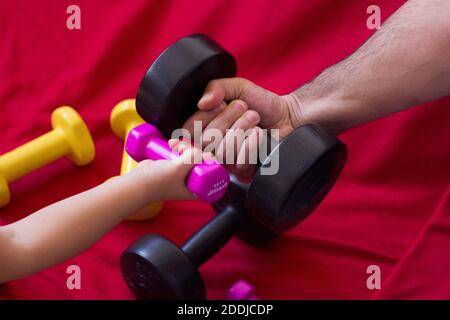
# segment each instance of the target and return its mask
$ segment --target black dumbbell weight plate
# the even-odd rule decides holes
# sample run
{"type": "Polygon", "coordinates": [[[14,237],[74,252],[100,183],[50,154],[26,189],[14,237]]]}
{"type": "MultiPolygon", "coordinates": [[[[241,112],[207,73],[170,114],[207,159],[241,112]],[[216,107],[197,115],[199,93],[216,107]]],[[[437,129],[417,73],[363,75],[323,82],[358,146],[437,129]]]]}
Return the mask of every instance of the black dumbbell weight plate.
{"type": "Polygon", "coordinates": [[[293,228],[306,218],[318,205],[328,193],[336,181],[345,163],[347,151],[346,146],[333,136],[329,135],[320,128],[313,125],[306,125],[295,130],[277,146],[262,164],[249,187],[246,202],[246,206],[253,216],[274,233],[283,233],[293,228]],[[279,171],[273,175],[263,175],[260,169],[270,166],[273,161],[279,161],[279,171]]]}
{"type": "Polygon", "coordinates": [[[204,35],[197,34],[185,37],[174,43],[163,52],[148,69],[140,85],[136,99],[136,105],[138,113],[143,119],[159,128],[166,138],[170,138],[173,131],[181,127],[186,120],[198,110],[197,104],[210,80],[232,77],[236,75],[237,64],[233,56],[213,40],[204,35]]]}
{"type": "Polygon", "coordinates": [[[135,242],[124,253],[121,258],[121,268],[126,282],[137,299],[166,300],[185,299],[202,300],[206,298],[206,293],[204,283],[200,274],[195,266],[193,266],[190,260],[180,248],[170,241],[158,235],[146,235],[135,242]]]}
{"type": "Polygon", "coordinates": [[[245,183],[240,182],[235,175],[230,175],[230,182],[226,193],[223,198],[212,204],[216,214],[220,214],[231,204],[242,213],[242,225],[237,233],[237,237],[249,244],[260,246],[268,245],[272,239],[279,235],[273,232],[259,221],[254,218],[245,207],[245,204],[249,185],[245,183]]]}

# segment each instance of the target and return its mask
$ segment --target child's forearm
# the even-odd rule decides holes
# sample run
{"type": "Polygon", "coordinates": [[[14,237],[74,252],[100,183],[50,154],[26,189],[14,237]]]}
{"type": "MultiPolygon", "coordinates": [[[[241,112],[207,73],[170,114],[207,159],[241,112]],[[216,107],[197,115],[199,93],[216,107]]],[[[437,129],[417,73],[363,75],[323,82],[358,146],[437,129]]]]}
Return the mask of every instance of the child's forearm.
{"type": "Polygon", "coordinates": [[[57,263],[61,262],[79,253],[90,246],[112,228],[130,214],[151,202],[158,200],[158,196],[154,192],[156,186],[149,185],[148,177],[137,170],[129,174],[118,178],[87,191],[56,203],[38,211],[27,217],[13,224],[0,228],[0,283],[25,276],[57,263]]]}

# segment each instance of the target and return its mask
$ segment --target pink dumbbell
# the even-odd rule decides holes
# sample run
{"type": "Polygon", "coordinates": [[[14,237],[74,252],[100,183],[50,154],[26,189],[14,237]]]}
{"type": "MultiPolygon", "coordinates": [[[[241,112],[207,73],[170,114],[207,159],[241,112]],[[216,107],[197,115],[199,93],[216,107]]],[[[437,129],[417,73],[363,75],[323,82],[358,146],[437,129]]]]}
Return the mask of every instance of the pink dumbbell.
{"type": "MultiPolygon", "coordinates": [[[[216,201],[223,197],[229,184],[230,177],[228,172],[221,164],[216,161],[212,161],[207,163],[203,162],[194,166],[188,176],[186,183],[188,189],[199,199],[211,203],[216,201]]],[[[179,156],[172,151],[166,140],[157,128],[149,124],[145,123],[138,126],[131,130],[126,141],[126,151],[134,160],[139,162],[146,159],[156,160],[167,159],[173,159],[179,156]]]]}
{"type": "Polygon", "coordinates": [[[230,300],[259,300],[257,296],[256,297],[255,289],[250,283],[244,280],[240,280],[237,282],[228,290],[227,295],[227,299],[230,300]]]}

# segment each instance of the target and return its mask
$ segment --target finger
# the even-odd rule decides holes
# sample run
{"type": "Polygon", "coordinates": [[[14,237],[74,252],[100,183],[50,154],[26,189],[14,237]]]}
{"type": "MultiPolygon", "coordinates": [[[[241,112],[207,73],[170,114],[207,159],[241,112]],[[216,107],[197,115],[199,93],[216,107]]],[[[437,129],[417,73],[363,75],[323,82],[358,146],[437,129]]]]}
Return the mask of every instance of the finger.
{"type": "Polygon", "coordinates": [[[170,148],[171,148],[173,152],[179,155],[183,153],[184,151],[185,150],[191,147],[192,147],[191,141],[185,140],[171,139],[167,141],[170,148]]]}
{"type": "Polygon", "coordinates": [[[213,108],[218,105],[222,101],[230,101],[241,98],[243,92],[246,87],[252,84],[251,82],[245,79],[241,78],[227,78],[223,79],[213,80],[209,82],[202,97],[198,102],[198,106],[200,110],[209,110],[213,108]]]}
{"type": "MultiPolygon", "coordinates": [[[[198,111],[193,115],[184,123],[183,128],[189,131],[195,142],[200,137],[194,137],[195,132],[194,128],[197,121],[200,123],[201,131],[215,118],[222,112],[223,112],[227,105],[223,100],[218,106],[212,109],[204,111],[202,110],[198,111]]],[[[199,131],[199,136],[201,133],[199,131]]]]}
{"type": "Polygon", "coordinates": [[[172,173],[171,179],[176,182],[173,186],[169,192],[172,196],[166,200],[175,200],[173,199],[184,200],[195,199],[194,195],[188,189],[186,183],[186,178],[192,170],[193,164],[191,160],[192,155],[190,151],[186,151],[183,155],[175,159],[171,160],[173,167],[171,169],[171,175],[172,173]]]}
{"type": "Polygon", "coordinates": [[[281,108],[282,104],[282,99],[277,95],[257,85],[246,79],[240,78],[228,78],[224,79],[213,80],[209,82],[203,96],[200,100],[198,104],[199,109],[204,110],[210,110],[214,108],[222,101],[228,102],[237,99],[243,100],[248,104],[248,108],[257,111],[261,117],[263,126],[268,127],[272,126],[283,116],[284,108],[281,108]]]}
{"type": "Polygon", "coordinates": [[[247,110],[247,105],[244,101],[238,100],[234,100],[215,118],[208,124],[204,130],[202,137],[203,143],[203,147],[211,143],[209,137],[215,137],[216,139],[214,143],[216,147],[219,145],[222,139],[226,132],[226,129],[230,128],[247,110]],[[215,132],[206,133],[208,130],[216,130],[217,134],[211,134],[215,132]]]}
{"type": "Polygon", "coordinates": [[[260,127],[255,127],[249,135],[242,145],[237,158],[236,168],[236,173],[240,178],[247,179],[252,178],[256,169],[256,165],[258,157],[258,152],[259,148],[262,138],[263,132],[260,127]]]}
{"type": "Polygon", "coordinates": [[[169,139],[168,142],[169,147],[175,152],[179,152],[179,146],[182,141],[178,139],[169,139]]]}
{"type": "Polygon", "coordinates": [[[182,175],[187,174],[191,170],[194,165],[202,162],[203,158],[201,150],[190,145],[186,143],[181,143],[179,146],[180,156],[172,160],[179,166],[178,169],[182,175]]]}
{"type": "Polygon", "coordinates": [[[189,143],[184,141],[180,141],[177,145],[178,151],[180,155],[176,158],[171,160],[174,165],[173,178],[180,182],[182,184],[181,188],[175,188],[172,190],[173,194],[173,199],[183,199],[187,200],[191,199],[195,199],[194,195],[188,189],[185,183],[187,177],[196,163],[201,163],[202,159],[202,153],[200,149],[196,148],[189,143]]]}
{"type": "Polygon", "coordinates": [[[206,164],[210,164],[218,162],[217,161],[217,160],[214,155],[210,152],[203,152],[203,157],[202,155],[203,160],[206,164]]]}
{"type": "Polygon", "coordinates": [[[141,168],[143,167],[150,166],[153,161],[154,160],[149,159],[145,159],[145,160],[139,162],[137,166],[137,167],[141,167],[141,168]]]}
{"type": "Polygon", "coordinates": [[[178,144],[177,148],[178,148],[179,155],[183,155],[186,152],[191,150],[189,149],[198,149],[192,151],[197,151],[197,150],[201,152],[200,149],[197,148],[188,141],[182,141],[178,144]]]}
{"type": "Polygon", "coordinates": [[[235,164],[235,160],[237,159],[238,153],[242,145],[246,139],[245,133],[246,134],[248,130],[259,124],[260,118],[258,113],[252,110],[247,110],[232,126],[226,133],[225,137],[220,143],[217,149],[217,158],[228,164],[235,164]]]}

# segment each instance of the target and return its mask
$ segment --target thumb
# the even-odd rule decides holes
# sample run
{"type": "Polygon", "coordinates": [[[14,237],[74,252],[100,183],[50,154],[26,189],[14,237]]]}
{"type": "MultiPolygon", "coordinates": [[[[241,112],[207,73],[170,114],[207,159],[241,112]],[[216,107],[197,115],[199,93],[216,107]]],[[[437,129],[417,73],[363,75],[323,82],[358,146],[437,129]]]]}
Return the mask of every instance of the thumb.
{"type": "MultiPolygon", "coordinates": [[[[210,110],[220,105],[222,101],[230,101],[238,99],[246,100],[244,98],[246,92],[245,88],[254,87],[260,88],[247,79],[239,78],[224,78],[226,79],[211,80],[208,84],[201,99],[199,100],[198,104],[199,110],[210,110]]],[[[263,91],[265,89],[259,88],[263,91]]]]}
{"type": "Polygon", "coordinates": [[[202,162],[202,152],[200,149],[196,148],[185,142],[180,142],[178,145],[178,151],[181,155],[173,160],[177,166],[177,169],[180,174],[184,176],[188,174],[194,165],[202,162]]]}

